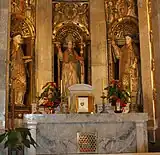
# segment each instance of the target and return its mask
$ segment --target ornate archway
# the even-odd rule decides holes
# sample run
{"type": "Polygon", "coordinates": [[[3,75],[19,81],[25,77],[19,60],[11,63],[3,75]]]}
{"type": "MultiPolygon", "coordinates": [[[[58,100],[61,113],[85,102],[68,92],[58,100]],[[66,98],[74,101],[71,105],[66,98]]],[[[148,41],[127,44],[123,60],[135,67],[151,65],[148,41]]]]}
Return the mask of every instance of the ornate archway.
{"type": "Polygon", "coordinates": [[[117,45],[121,46],[125,44],[125,38],[124,36],[128,34],[134,35],[135,37],[134,39],[135,43],[139,43],[139,33],[138,22],[137,18],[131,17],[126,17],[120,18],[111,24],[108,30],[108,60],[109,66],[108,70],[109,74],[109,81],[112,81],[110,80],[115,79],[115,68],[114,63],[116,60],[114,58],[112,50],[111,41],[114,40],[116,41],[117,45]]]}
{"type": "MultiPolygon", "coordinates": [[[[72,36],[71,37],[74,43],[74,47],[76,51],[78,51],[79,54],[82,54],[80,53],[81,49],[81,46],[83,46],[83,51],[82,55],[84,56],[85,62],[85,66],[83,66],[81,77],[81,80],[79,80],[83,83],[91,83],[88,81],[91,81],[91,74],[90,69],[89,69],[91,64],[90,61],[91,61],[90,52],[89,46],[90,36],[88,29],[83,25],[79,23],[77,23],[70,21],[65,21],[67,22],[63,22],[54,27],[53,34],[53,42],[55,45],[58,41],[59,42],[62,44],[64,50],[67,46],[67,40],[68,36],[72,36]]],[[[54,62],[58,62],[57,63],[57,64],[53,66],[58,66],[58,75],[59,76],[53,78],[55,79],[58,77],[58,80],[54,80],[57,81],[59,84],[60,82],[60,77],[61,77],[60,73],[61,67],[59,63],[56,59],[58,58],[56,58],[54,62]]],[[[57,70],[55,69],[54,69],[55,71],[57,70]]],[[[56,52],[56,47],[55,50],[56,52]]]]}

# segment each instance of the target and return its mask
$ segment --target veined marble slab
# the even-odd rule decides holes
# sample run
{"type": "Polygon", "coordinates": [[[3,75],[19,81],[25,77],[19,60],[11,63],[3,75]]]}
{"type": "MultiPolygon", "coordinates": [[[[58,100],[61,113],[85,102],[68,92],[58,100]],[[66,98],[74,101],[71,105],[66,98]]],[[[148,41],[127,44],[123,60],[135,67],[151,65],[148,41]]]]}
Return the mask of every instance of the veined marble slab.
{"type": "Polygon", "coordinates": [[[50,115],[28,114],[24,116],[24,122],[27,123],[29,128],[31,127],[31,130],[39,146],[37,147],[36,152],[38,154],[43,154],[47,155],[52,154],[57,155],[64,154],[62,155],[70,154],[74,154],[78,153],[77,136],[77,132],[88,133],[97,133],[97,153],[101,154],[112,153],[120,153],[143,152],[147,152],[147,126],[146,121],[147,123],[148,118],[147,114],[143,113],[129,113],[127,114],[62,114],[50,115]]]}
{"type": "Polygon", "coordinates": [[[34,122],[32,121],[39,123],[44,123],[42,122],[49,123],[69,123],[94,122],[94,123],[99,122],[107,123],[112,122],[144,122],[148,121],[148,115],[145,113],[130,113],[124,114],[120,113],[106,114],[101,113],[99,114],[42,114],[25,114],[24,117],[24,122],[30,122],[28,121],[34,122]]]}

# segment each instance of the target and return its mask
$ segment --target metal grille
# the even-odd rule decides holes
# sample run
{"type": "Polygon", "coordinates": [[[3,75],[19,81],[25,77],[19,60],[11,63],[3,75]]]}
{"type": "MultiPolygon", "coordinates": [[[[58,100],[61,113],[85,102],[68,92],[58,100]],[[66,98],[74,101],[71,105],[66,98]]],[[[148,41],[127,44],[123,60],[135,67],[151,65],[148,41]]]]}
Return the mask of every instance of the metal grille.
{"type": "Polygon", "coordinates": [[[86,133],[78,132],[77,135],[78,153],[97,153],[97,133],[86,133]]]}

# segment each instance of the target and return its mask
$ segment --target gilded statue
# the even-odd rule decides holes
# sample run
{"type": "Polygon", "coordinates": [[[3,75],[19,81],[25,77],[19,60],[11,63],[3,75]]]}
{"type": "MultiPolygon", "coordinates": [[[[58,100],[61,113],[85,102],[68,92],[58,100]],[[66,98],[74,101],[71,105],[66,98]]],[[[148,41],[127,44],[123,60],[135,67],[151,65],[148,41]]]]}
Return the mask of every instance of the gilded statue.
{"type": "Polygon", "coordinates": [[[20,33],[15,33],[17,34],[12,35],[11,50],[10,58],[11,62],[10,70],[11,88],[11,102],[13,102],[13,98],[16,105],[23,105],[24,101],[24,96],[26,92],[26,68],[25,64],[31,61],[32,61],[31,56],[24,56],[24,54],[21,45],[23,42],[23,41],[22,37],[20,33]],[[14,91],[14,97],[13,94],[13,89],[14,91]]]}
{"type": "Polygon", "coordinates": [[[135,9],[135,5],[134,0],[128,0],[128,9],[127,16],[131,16],[136,17],[135,9]]]}
{"type": "Polygon", "coordinates": [[[140,56],[138,48],[134,42],[133,39],[133,35],[126,35],[125,38],[125,45],[121,48],[119,48],[116,44],[114,40],[112,42],[112,46],[114,50],[114,54],[119,61],[119,79],[122,83],[122,86],[124,90],[127,90],[133,94],[131,95],[135,94],[136,97],[134,101],[134,102],[138,102],[139,105],[140,103],[140,96],[139,92],[141,89],[140,71],[140,56]]]}
{"type": "Polygon", "coordinates": [[[67,95],[68,89],[69,86],[80,83],[81,72],[80,74],[80,72],[81,64],[85,63],[82,61],[84,60],[83,57],[79,56],[77,52],[74,49],[73,44],[73,40],[68,40],[67,47],[63,54],[60,44],[56,44],[56,46],[58,49],[58,56],[59,58],[62,62],[62,77],[61,77],[63,85],[63,90],[66,95],[67,95]]]}
{"type": "Polygon", "coordinates": [[[107,13],[107,19],[109,23],[112,23],[114,20],[114,11],[113,7],[114,5],[112,1],[108,1],[110,2],[106,2],[105,5],[107,13]]]}

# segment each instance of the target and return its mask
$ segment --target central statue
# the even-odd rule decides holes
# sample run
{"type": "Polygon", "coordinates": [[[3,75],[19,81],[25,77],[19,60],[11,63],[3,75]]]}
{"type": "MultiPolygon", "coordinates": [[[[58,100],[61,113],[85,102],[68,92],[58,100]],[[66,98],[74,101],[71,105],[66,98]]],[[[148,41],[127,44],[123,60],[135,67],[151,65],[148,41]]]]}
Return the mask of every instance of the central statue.
{"type": "Polygon", "coordinates": [[[81,64],[85,63],[83,57],[80,57],[76,51],[74,49],[73,41],[71,38],[67,43],[67,48],[63,53],[60,44],[56,44],[56,46],[58,49],[58,56],[59,58],[62,62],[62,75],[61,79],[63,83],[63,92],[64,92],[66,96],[68,91],[68,87],[70,87],[72,85],[80,83],[81,69],[81,64]]]}

